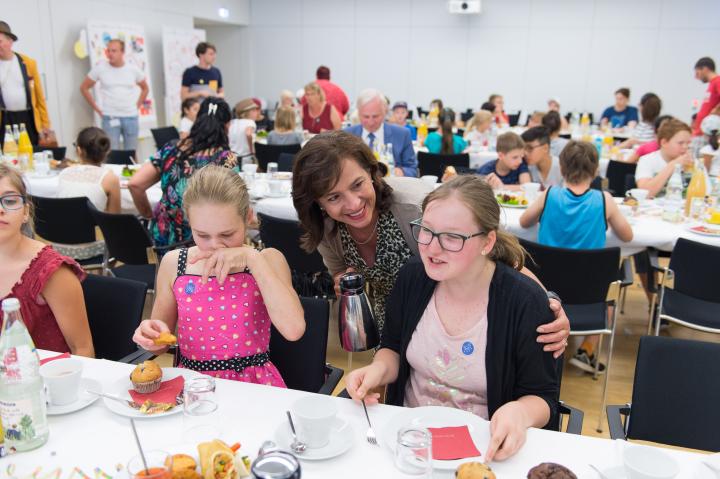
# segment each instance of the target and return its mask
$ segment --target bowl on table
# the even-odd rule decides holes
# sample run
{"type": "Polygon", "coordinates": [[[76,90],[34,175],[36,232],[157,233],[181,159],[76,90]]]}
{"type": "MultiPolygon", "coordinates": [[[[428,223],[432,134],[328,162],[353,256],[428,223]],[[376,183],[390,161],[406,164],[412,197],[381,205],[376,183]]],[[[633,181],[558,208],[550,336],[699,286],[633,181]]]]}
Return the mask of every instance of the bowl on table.
{"type": "Polygon", "coordinates": [[[680,470],[677,462],[666,453],[656,448],[637,446],[635,447],[626,447],[623,453],[623,462],[627,479],[671,479],[677,476],[680,470]]]}

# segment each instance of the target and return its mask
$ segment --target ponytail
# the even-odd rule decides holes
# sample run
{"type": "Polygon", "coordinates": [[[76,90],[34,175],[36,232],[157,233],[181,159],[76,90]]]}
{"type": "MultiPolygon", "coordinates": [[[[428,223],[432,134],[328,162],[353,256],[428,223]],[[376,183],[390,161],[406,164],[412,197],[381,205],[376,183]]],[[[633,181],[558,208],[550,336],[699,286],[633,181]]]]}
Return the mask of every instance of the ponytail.
{"type": "Polygon", "coordinates": [[[524,267],[525,261],[525,257],[527,253],[515,236],[506,232],[501,230],[496,230],[496,241],[494,246],[489,255],[490,259],[496,262],[501,262],[519,271],[524,267]]]}
{"type": "Polygon", "coordinates": [[[452,132],[455,114],[451,109],[444,109],[440,116],[442,135],[441,154],[450,155],[454,154],[454,136],[452,132]]]}

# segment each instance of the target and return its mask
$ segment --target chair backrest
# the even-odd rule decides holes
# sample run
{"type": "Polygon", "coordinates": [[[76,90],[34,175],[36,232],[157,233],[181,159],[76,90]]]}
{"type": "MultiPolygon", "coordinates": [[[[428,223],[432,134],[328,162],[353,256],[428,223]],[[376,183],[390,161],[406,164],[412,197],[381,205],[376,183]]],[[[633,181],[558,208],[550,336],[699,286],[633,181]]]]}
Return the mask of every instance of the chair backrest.
{"type": "Polygon", "coordinates": [[[416,109],[418,114],[418,118],[422,117],[423,115],[427,115],[429,114],[429,110],[425,110],[418,106],[416,109]]]}
{"type": "Polygon", "coordinates": [[[278,166],[278,171],[287,172],[292,172],[293,170],[294,162],[296,154],[286,153],[280,153],[277,160],[278,166]]]}
{"type": "Polygon", "coordinates": [[[179,133],[177,129],[173,126],[169,126],[167,127],[157,128],[151,129],[151,133],[153,137],[157,150],[159,150],[169,142],[175,140],[179,140],[179,133]]]}
{"type": "Polygon", "coordinates": [[[112,164],[127,165],[134,164],[131,158],[135,158],[136,152],[133,150],[111,150],[111,151],[106,161],[107,164],[112,164]]]}
{"type": "Polygon", "coordinates": [[[474,116],[474,111],[473,113],[472,109],[469,109],[464,112],[461,112],[460,117],[461,115],[461,120],[466,123],[474,116]]]}
{"type": "Polygon", "coordinates": [[[634,176],[637,165],[636,163],[628,163],[611,160],[608,164],[606,173],[606,177],[608,180],[608,188],[613,195],[614,196],[624,196],[628,188],[626,179],[627,175],[632,175],[634,176]]]}
{"type": "Polygon", "coordinates": [[[154,246],[147,230],[140,222],[136,216],[129,214],[111,214],[100,211],[94,208],[90,208],[91,214],[102,232],[110,259],[113,258],[126,264],[148,264],[147,248],[154,246]]]}
{"type": "Polygon", "coordinates": [[[700,243],[683,238],[679,238],[672,252],[669,266],[675,274],[673,289],[678,292],[706,301],[720,303],[720,291],[717,286],[717,273],[720,269],[720,247],[700,243]]]}
{"type": "Polygon", "coordinates": [[[300,244],[300,238],[304,232],[300,226],[299,222],[295,221],[278,218],[258,213],[258,217],[260,225],[260,235],[265,246],[275,248],[282,252],[288,262],[290,269],[304,273],[309,273],[320,272],[326,270],[324,263],[320,254],[316,251],[310,254],[301,249],[300,244]]]}
{"type": "Polygon", "coordinates": [[[325,299],[307,298],[301,297],[300,300],[304,310],[306,329],[302,338],[297,341],[287,341],[272,325],[269,352],[270,359],[279,371],[288,388],[310,392],[318,392],[325,382],[325,371],[329,318],[329,301],[325,299]]]}
{"type": "Polygon", "coordinates": [[[717,379],[720,375],[720,344],[699,341],[657,336],[645,336],[640,338],[633,388],[631,410],[627,438],[632,439],[647,440],[671,445],[716,452],[720,451],[720,436],[717,432],[717,427],[720,422],[720,383],[717,379]]]}
{"type": "Polygon", "coordinates": [[[35,220],[34,225],[35,232],[44,239],[51,242],[66,244],[78,244],[96,241],[95,222],[90,213],[87,197],[59,198],[48,198],[36,196],[30,196],[34,209],[35,220]]]}
{"type": "Polygon", "coordinates": [[[434,175],[441,179],[446,167],[449,166],[465,168],[469,168],[470,159],[468,154],[450,155],[445,155],[422,152],[418,152],[417,156],[420,175],[434,175]]]}
{"type": "Polygon", "coordinates": [[[33,145],[33,149],[35,152],[44,151],[51,151],[53,155],[53,159],[58,161],[62,161],[66,156],[66,152],[67,148],[63,146],[64,147],[55,147],[37,146],[33,145]]]}
{"type": "Polygon", "coordinates": [[[118,360],[136,351],[137,347],[132,340],[133,333],[141,321],[147,289],[147,285],[141,282],[118,278],[90,274],[82,283],[84,296],[96,357],[111,360],[118,360]]]}
{"type": "Polygon", "coordinates": [[[551,247],[520,239],[520,243],[528,252],[529,256],[526,261],[526,267],[532,271],[546,288],[557,293],[562,299],[564,304],[575,305],[584,305],[605,303],[610,283],[617,280],[620,262],[620,248],[616,247],[590,250],[580,250],[551,247]]]}
{"type": "Polygon", "coordinates": [[[269,145],[256,142],[255,145],[255,155],[258,161],[259,169],[266,171],[268,162],[277,162],[280,154],[283,153],[295,154],[300,151],[301,147],[299,144],[285,145],[269,145]]]}
{"type": "Polygon", "coordinates": [[[508,119],[510,128],[518,125],[520,117],[522,113],[522,111],[517,111],[519,112],[508,114],[508,119]]]}

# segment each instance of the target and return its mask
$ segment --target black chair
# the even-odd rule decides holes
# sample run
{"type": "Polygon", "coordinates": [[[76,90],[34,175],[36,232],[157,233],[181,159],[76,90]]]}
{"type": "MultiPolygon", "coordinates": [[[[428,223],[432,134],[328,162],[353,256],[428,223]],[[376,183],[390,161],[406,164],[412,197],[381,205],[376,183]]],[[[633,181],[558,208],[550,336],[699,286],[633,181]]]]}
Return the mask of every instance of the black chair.
{"type": "Polygon", "coordinates": [[[132,339],[135,330],[141,321],[147,289],[146,283],[124,279],[90,274],[82,283],[82,286],[96,358],[124,362],[133,363],[140,359],[144,351],[139,349],[132,339]]]}
{"type": "Polygon", "coordinates": [[[627,439],[651,441],[670,445],[715,452],[720,451],[720,436],[717,432],[717,426],[720,422],[720,384],[717,380],[720,375],[720,344],[698,341],[663,337],[645,336],[640,339],[633,385],[632,402],[625,405],[611,405],[607,407],[609,432],[612,439],[627,439]]]}
{"type": "MultiPolygon", "coordinates": [[[[96,242],[95,222],[88,207],[88,201],[86,197],[63,198],[48,198],[36,196],[30,196],[30,200],[33,204],[35,220],[34,225],[35,233],[46,241],[63,245],[75,245],[96,242]]],[[[77,262],[87,269],[102,269],[103,256],[99,255],[86,259],[77,262]]]]}
{"type": "Polygon", "coordinates": [[[301,145],[297,144],[291,145],[269,145],[256,142],[255,144],[255,155],[258,161],[259,169],[266,172],[268,162],[278,162],[278,158],[281,153],[288,153],[293,155],[300,151],[301,145]]]}
{"type": "Polygon", "coordinates": [[[464,137],[465,131],[464,129],[460,128],[458,128],[456,132],[453,134],[455,134],[461,137],[461,138],[464,137]]]}
{"type": "Polygon", "coordinates": [[[444,155],[422,152],[418,152],[417,156],[420,175],[434,175],[438,177],[438,182],[442,177],[447,166],[452,166],[456,168],[460,168],[469,169],[470,159],[469,154],[449,155],[444,155]]]}
{"type": "Polygon", "coordinates": [[[326,363],[326,355],[328,338],[329,314],[329,301],[325,299],[300,297],[305,315],[306,329],[302,338],[296,341],[288,341],[272,326],[270,339],[269,354],[271,360],[278,369],[288,388],[327,395],[331,395],[345,372],[341,369],[334,367],[326,363]]]}
{"type": "Polygon", "coordinates": [[[66,154],[67,148],[65,147],[55,147],[37,146],[33,145],[33,152],[47,151],[51,151],[53,155],[53,159],[57,161],[61,161],[66,158],[66,154]]]}
{"type": "Polygon", "coordinates": [[[418,114],[418,118],[422,118],[423,115],[427,116],[429,114],[429,110],[425,110],[418,106],[416,109],[418,114]]]}
{"type": "Polygon", "coordinates": [[[126,165],[134,164],[133,158],[134,158],[136,154],[135,150],[111,150],[111,151],[106,161],[107,164],[111,164],[126,165]]]}
{"type": "Polygon", "coordinates": [[[295,156],[294,154],[286,153],[280,153],[277,160],[278,166],[278,171],[287,172],[292,172],[294,164],[295,156]]]}
{"type": "Polygon", "coordinates": [[[173,126],[164,127],[151,129],[151,133],[153,137],[157,150],[159,150],[169,142],[172,141],[176,141],[180,138],[178,130],[173,126]]]}
{"type": "Polygon", "coordinates": [[[473,110],[468,108],[465,112],[461,112],[460,116],[462,122],[467,123],[469,120],[473,118],[474,114],[473,110]]]}
{"type": "MultiPolygon", "coordinates": [[[[660,313],[659,318],[689,328],[706,332],[720,334],[720,293],[717,287],[717,272],[720,267],[720,248],[682,238],[679,238],[672,251],[669,266],[665,268],[652,265],[653,268],[661,273],[658,304],[660,313]],[[666,286],[666,282],[671,279],[675,280],[672,288],[666,286]]],[[[659,335],[660,321],[655,321],[655,335],[659,335]]],[[[651,305],[651,312],[654,308],[654,300],[651,305]]]]}
{"type": "Polygon", "coordinates": [[[146,228],[142,225],[136,216],[128,214],[111,214],[99,211],[94,208],[90,208],[91,214],[102,232],[106,245],[106,257],[103,262],[105,271],[111,275],[120,278],[129,279],[145,283],[152,292],[155,288],[156,270],[157,257],[153,249],[153,243],[146,228]],[[109,266],[117,260],[124,264],[116,267],[109,266]]]}
{"type": "Polygon", "coordinates": [[[634,188],[634,177],[637,165],[636,163],[628,163],[611,160],[608,164],[606,175],[608,182],[608,188],[612,196],[623,197],[628,189],[634,188]],[[631,176],[632,180],[632,187],[628,181],[628,176],[631,176]]]}
{"type": "Polygon", "coordinates": [[[277,248],[285,257],[293,274],[293,285],[300,296],[334,296],[333,281],[327,270],[320,254],[316,251],[308,254],[300,246],[300,238],[304,232],[297,221],[283,219],[270,216],[258,212],[259,228],[260,236],[265,247],[277,248]]]}
{"type": "MultiPolygon", "coordinates": [[[[617,308],[613,307],[613,319],[608,318],[608,306],[616,306],[616,298],[609,299],[608,294],[611,284],[619,288],[618,272],[620,264],[620,251],[618,247],[593,250],[579,250],[549,247],[521,239],[521,244],[528,252],[531,258],[526,265],[539,279],[546,288],[557,293],[563,301],[563,307],[570,321],[571,327],[571,335],[609,335],[609,349],[603,389],[598,432],[602,432],[602,422],[606,401],[608,380],[613,352],[616,324],[617,308]]],[[[597,378],[602,345],[601,339],[596,354],[598,359],[593,378],[597,378]]],[[[617,296],[617,291],[613,291],[613,296],[617,296]]]]}
{"type": "Polygon", "coordinates": [[[519,111],[515,113],[508,114],[508,118],[509,126],[513,127],[518,125],[519,121],[522,111],[519,111]]]}
{"type": "MultiPolygon", "coordinates": [[[[578,114],[578,120],[582,119],[582,114],[587,113],[590,121],[590,124],[594,124],[594,116],[592,112],[577,112],[578,114]]],[[[572,117],[573,112],[569,112],[565,114],[565,117],[566,121],[570,122],[572,117]]]]}

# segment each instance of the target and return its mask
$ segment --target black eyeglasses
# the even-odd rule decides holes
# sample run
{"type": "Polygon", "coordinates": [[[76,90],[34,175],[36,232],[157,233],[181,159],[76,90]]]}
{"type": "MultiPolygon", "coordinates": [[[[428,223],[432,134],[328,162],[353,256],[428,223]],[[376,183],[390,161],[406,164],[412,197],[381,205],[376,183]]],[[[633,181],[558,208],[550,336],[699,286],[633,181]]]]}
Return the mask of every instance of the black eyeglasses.
{"type": "Polygon", "coordinates": [[[421,219],[410,222],[412,233],[414,238],[418,244],[429,245],[436,236],[442,249],[451,252],[458,252],[462,250],[466,241],[474,237],[488,234],[483,231],[474,234],[466,235],[457,233],[441,232],[436,232],[422,225],[421,219]]]}
{"type": "Polygon", "coordinates": [[[7,194],[0,197],[0,204],[4,210],[8,211],[19,210],[24,206],[25,202],[25,197],[19,194],[7,194]]]}

